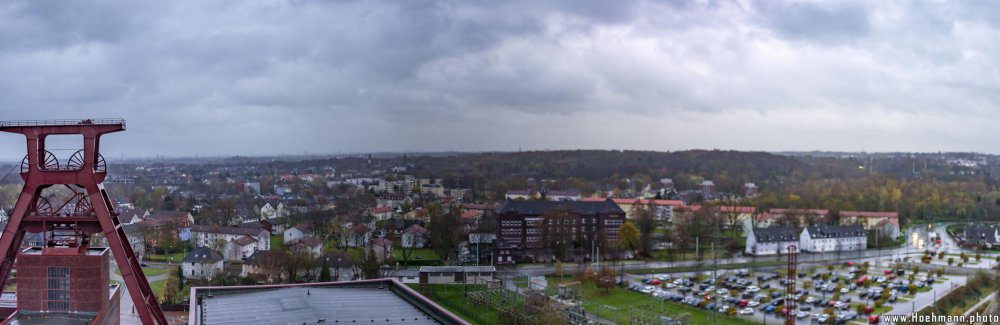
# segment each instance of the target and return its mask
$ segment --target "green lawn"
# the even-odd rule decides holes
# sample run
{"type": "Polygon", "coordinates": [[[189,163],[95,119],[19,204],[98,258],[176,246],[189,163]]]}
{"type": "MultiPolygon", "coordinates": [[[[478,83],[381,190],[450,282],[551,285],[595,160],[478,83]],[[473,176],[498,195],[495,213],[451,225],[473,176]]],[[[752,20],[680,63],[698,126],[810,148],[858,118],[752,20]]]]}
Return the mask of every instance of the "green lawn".
{"type": "Polygon", "coordinates": [[[271,236],[270,239],[270,249],[273,250],[278,250],[284,247],[283,236],[279,236],[275,235],[277,236],[271,236]]]}
{"type": "Polygon", "coordinates": [[[159,280],[161,281],[157,281],[149,283],[150,286],[153,292],[157,298],[159,300],[163,300],[163,295],[165,280],[159,280]]]}
{"type": "MultiPolygon", "coordinates": [[[[155,276],[163,274],[167,272],[168,271],[176,269],[172,267],[167,269],[162,269],[149,267],[145,267],[143,268],[142,268],[144,275],[148,277],[151,276],[155,276]]],[[[116,268],[114,272],[118,275],[121,275],[120,270],[116,268]]]]}
{"type": "Polygon", "coordinates": [[[180,263],[183,259],[186,254],[182,252],[180,253],[174,253],[169,255],[157,254],[147,254],[145,257],[146,260],[151,261],[165,261],[171,263],[180,263]]]}
{"type": "MultiPolygon", "coordinates": [[[[420,249],[412,249],[409,259],[412,265],[416,262],[424,265],[428,265],[425,263],[432,263],[439,264],[441,259],[432,249],[426,248],[422,248],[420,249]],[[432,261],[430,262],[423,262],[425,261],[432,261]]],[[[393,249],[392,253],[396,260],[402,265],[403,257],[403,249],[397,246],[393,249]]]]}
{"type": "Polygon", "coordinates": [[[411,288],[424,295],[422,288],[426,288],[431,290],[431,294],[427,295],[431,300],[472,324],[495,324],[497,321],[497,314],[493,308],[485,306],[476,306],[470,303],[464,298],[462,285],[431,285],[423,287],[418,284],[408,284],[411,288]]]}
{"type": "Polygon", "coordinates": [[[669,316],[676,318],[684,318],[683,315],[687,315],[686,323],[695,324],[708,324],[712,323],[713,314],[717,315],[719,323],[730,324],[753,324],[753,322],[738,318],[720,314],[674,302],[664,302],[643,294],[620,288],[611,289],[607,291],[596,288],[593,283],[586,283],[582,288],[585,302],[594,303],[583,305],[588,312],[621,324],[629,324],[630,307],[634,308],[644,305],[650,307],[656,314],[660,308],[669,316]],[[610,310],[592,305],[598,304],[618,309],[618,311],[610,310]]]}

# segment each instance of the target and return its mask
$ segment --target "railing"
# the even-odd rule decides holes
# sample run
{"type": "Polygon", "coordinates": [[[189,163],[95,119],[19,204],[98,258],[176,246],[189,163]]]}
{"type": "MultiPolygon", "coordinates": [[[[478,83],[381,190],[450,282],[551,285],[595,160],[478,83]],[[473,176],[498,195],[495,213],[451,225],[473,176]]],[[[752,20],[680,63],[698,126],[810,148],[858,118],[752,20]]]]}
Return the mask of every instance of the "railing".
{"type": "Polygon", "coordinates": [[[97,119],[68,119],[46,120],[22,120],[0,121],[0,127],[15,127],[38,126],[60,126],[83,125],[122,125],[123,129],[125,126],[125,120],[121,118],[99,118],[97,119]]]}

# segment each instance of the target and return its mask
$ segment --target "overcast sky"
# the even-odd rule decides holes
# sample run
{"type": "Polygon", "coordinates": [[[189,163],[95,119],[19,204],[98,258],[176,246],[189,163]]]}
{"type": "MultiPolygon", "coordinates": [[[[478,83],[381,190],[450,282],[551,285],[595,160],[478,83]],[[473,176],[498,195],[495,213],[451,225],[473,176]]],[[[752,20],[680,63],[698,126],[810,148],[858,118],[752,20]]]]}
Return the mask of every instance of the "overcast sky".
{"type": "MultiPolygon", "coordinates": [[[[580,148],[672,150],[687,149],[897,151],[975,151],[1000,153],[1000,19],[1000,4],[992,1],[790,1],[559,1],[155,1],[24,1],[0,1],[0,119],[124,117],[129,130],[105,138],[105,156],[207,156],[398,151],[571,149],[580,148]]],[[[0,137],[0,160],[19,159],[24,151],[22,139],[9,135],[0,137]]]]}

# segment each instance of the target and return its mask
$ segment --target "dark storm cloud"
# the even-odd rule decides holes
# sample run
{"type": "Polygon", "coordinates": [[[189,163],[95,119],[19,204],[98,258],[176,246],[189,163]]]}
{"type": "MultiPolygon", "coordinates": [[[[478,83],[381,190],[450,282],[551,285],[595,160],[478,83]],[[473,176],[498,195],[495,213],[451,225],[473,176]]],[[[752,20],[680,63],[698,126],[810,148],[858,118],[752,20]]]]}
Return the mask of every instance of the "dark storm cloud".
{"type": "MultiPolygon", "coordinates": [[[[624,148],[670,150],[696,147],[777,150],[992,150],[988,120],[1000,118],[995,91],[1000,85],[997,28],[991,14],[1000,7],[989,2],[637,1],[169,1],[146,3],[130,1],[24,1],[0,2],[0,113],[3,119],[120,116],[129,120],[129,132],[109,137],[108,150],[136,155],[211,155],[400,150],[514,150],[518,148],[624,148]],[[925,131],[945,126],[962,131],[925,131]]],[[[18,139],[3,137],[0,141],[9,152],[24,152],[18,139]]]]}

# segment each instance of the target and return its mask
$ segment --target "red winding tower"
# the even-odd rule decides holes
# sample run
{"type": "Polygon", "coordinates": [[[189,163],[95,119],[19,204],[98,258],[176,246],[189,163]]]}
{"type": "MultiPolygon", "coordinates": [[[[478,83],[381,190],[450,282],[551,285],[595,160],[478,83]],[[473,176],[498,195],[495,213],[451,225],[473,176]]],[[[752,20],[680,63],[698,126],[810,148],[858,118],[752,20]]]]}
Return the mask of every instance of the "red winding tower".
{"type": "MultiPolygon", "coordinates": [[[[23,134],[27,141],[27,154],[21,164],[20,174],[25,184],[17,200],[15,208],[0,239],[0,251],[4,254],[0,266],[0,289],[4,285],[18,257],[33,251],[32,255],[49,256],[53,262],[76,258],[80,261],[100,261],[96,256],[103,255],[106,262],[106,250],[89,248],[89,237],[97,232],[103,234],[118,265],[138,314],[144,324],[167,324],[163,314],[133,252],[102,183],[107,175],[106,162],[99,152],[101,135],[125,130],[125,121],[121,119],[88,119],[82,120],[8,121],[0,122],[0,131],[23,134]],[[77,151],[64,163],[60,163],[55,155],[46,150],[46,138],[50,135],[83,135],[83,149],[77,151]],[[20,251],[26,232],[44,233],[44,247],[20,251]],[[70,195],[62,202],[49,202],[42,193],[47,189],[51,191],[60,186],[69,190],[70,195]]],[[[86,299],[97,300],[103,297],[88,297],[79,290],[86,282],[83,277],[103,276],[101,283],[107,282],[106,266],[76,271],[75,267],[62,272],[58,269],[48,277],[65,277],[80,285],[71,289],[66,302],[67,310],[60,304],[41,305],[41,311],[89,311],[86,299]],[[77,294],[82,298],[75,302],[77,294]]],[[[48,299],[61,295],[48,287],[48,299]]],[[[45,281],[38,281],[43,290],[45,281]]],[[[47,275],[32,274],[37,278],[47,275]]],[[[48,273],[54,272],[50,267],[48,273]]]]}

